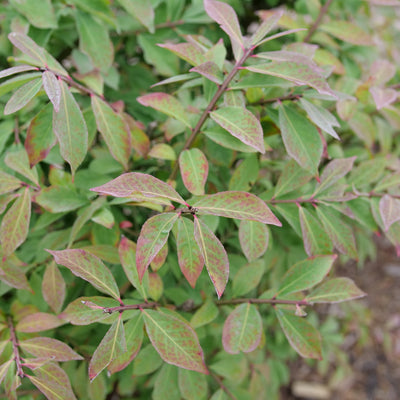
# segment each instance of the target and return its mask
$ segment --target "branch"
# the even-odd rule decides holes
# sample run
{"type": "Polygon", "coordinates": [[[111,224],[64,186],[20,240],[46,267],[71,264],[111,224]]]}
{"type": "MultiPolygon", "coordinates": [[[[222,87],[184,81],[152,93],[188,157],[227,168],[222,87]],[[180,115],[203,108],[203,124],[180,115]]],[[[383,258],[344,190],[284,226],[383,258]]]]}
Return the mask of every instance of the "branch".
{"type": "Polygon", "coordinates": [[[293,305],[302,306],[310,306],[313,304],[304,300],[286,300],[273,298],[269,299],[247,298],[240,298],[242,299],[220,300],[215,303],[217,306],[224,305],[232,305],[245,303],[258,304],[270,304],[274,305],[279,304],[293,305]]]}
{"type": "Polygon", "coordinates": [[[138,304],[128,305],[124,305],[113,307],[103,307],[95,305],[89,302],[84,302],[88,307],[93,308],[99,309],[103,309],[103,312],[106,313],[111,314],[115,312],[122,312],[128,310],[142,309],[149,308],[154,308],[159,307],[159,304],[155,302],[151,302],[149,303],[147,302],[138,304]]]}
{"type": "Polygon", "coordinates": [[[327,0],[325,4],[321,8],[318,16],[316,20],[309,30],[307,35],[306,36],[303,41],[305,43],[309,42],[312,36],[320,24],[324,15],[325,15],[328,10],[329,7],[333,1],[334,0],[327,0]]]}
{"type": "Polygon", "coordinates": [[[7,318],[7,322],[10,333],[10,339],[12,343],[13,352],[17,370],[17,375],[21,378],[22,378],[26,375],[25,374],[22,368],[22,363],[21,358],[19,352],[19,345],[17,337],[16,338],[15,328],[11,317],[10,316],[7,318]]]}

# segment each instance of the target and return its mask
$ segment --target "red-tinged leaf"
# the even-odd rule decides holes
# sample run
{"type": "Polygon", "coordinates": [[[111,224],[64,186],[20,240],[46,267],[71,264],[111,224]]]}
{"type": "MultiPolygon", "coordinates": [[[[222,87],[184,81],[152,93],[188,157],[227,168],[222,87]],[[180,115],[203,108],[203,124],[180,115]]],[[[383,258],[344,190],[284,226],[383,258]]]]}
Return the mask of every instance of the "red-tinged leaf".
{"type": "Polygon", "coordinates": [[[190,69],[189,71],[192,72],[196,72],[210,80],[215,83],[219,85],[222,84],[223,80],[223,75],[219,68],[215,63],[211,61],[208,61],[195,67],[190,69]]]}
{"type": "Polygon", "coordinates": [[[89,365],[89,378],[92,382],[98,375],[104,369],[115,359],[125,353],[127,349],[126,344],[124,327],[122,319],[122,314],[119,314],[119,318],[113,323],[100,343],[94,353],[89,365]]]}
{"type": "Polygon", "coordinates": [[[140,311],[137,311],[133,317],[125,324],[124,329],[126,333],[126,351],[119,355],[108,365],[107,369],[111,374],[122,370],[129,365],[136,356],[141,348],[143,337],[143,330],[144,324],[142,316],[140,311]]]}
{"type": "Polygon", "coordinates": [[[274,225],[281,226],[281,224],[268,207],[261,199],[254,195],[246,192],[236,191],[228,191],[224,192],[220,192],[212,195],[207,195],[200,198],[193,203],[192,206],[198,209],[198,214],[208,214],[244,220],[251,220],[274,225]]]}
{"type": "Polygon", "coordinates": [[[379,200],[379,209],[380,213],[383,223],[385,231],[387,232],[393,223],[400,220],[400,200],[393,197],[387,194],[386,194],[379,200]]]}
{"type": "Polygon", "coordinates": [[[178,383],[179,387],[182,397],[186,400],[204,400],[207,398],[208,390],[207,380],[206,376],[197,372],[184,369],[178,369],[178,383]]]}
{"type": "Polygon", "coordinates": [[[36,70],[37,72],[38,68],[33,66],[27,65],[18,65],[13,67],[0,71],[0,79],[5,77],[23,72],[35,70],[36,70]]]}
{"type": "Polygon", "coordinates": [[[307,295],[305,300],[311,303],[337,303],[351,300],[363,297],[367,295],[367,294],[360,290],[351,279],[344,277],[340,277],[329,280],[323,283],[307,295]]]}
{"type": "Polygon", "coordinates": [[[329,237],[318,221],[311,212],[306,209],[302,207],[299,207],[299,216],[305,251],[310,257],[314,255],[328,254],[332,253],[332,245],[331,241],[329,237]]]}
{"type": "Polygon", "coordinates": [[[56,76],[53,72],[47,70],[42,74],[43,86],[49,99],[53,105],[55,112],[59,112],[60,105],[61,99],[61,90],[60,83],[56,76]]]}
{"type": "MultiPolygon", "coordinates": [[[[117,197],[132,198],[134,201],[136,193],[149,198],[154,197],[161,197],[186,205],[188,205],[176,191],[168,184],[148,174],[131,172],[124,174],[101,186],[89,189],[100,193],[117,197]]],[[[139,201],[143,200],[142,196],[139,201]]]]}
{"type": "Polygon", "coordinates": [[[179,161],[180,170],[184,185],[192,194],[197,195],[204,195],[204,187],[207,179],[208,173],[208,163],[207,159],[201,150],[194,148],[189,150],[185,150],[180,154],[179,161]]]}
{"type": "Polygon", "coordinates": [[[154,158],[158,158],[158,159],[175,161],[176,159],[176,155],[174,149],[169,145],[165,143],[158,143],[153,146],[148,153],[148,156],[154,158]]]}
{"type": "Polygon", "coordinates": [[[104,308],[116,307],[120,305],[120,303],[113,299],[108,297],[95,296],[93,297],[81,297],[71,302],[63,312],[58,316],[61,318],[69,322],[73,325],[87,325],[112,317],[113,315],[117,316],[117,313],[110,315],[104,312],[104,308]]]}
{"type": "Polygon", "coordinates": [[[68,250],[55,251],[47,250],[54,258],[57,264],[60,264],[66,267],[75,275],[87,281],[100,291],[110,295],[119,301],[120,301],[119,290],[114,278],[110,271],[99,258],[86,251],[79,249],[66,249],[68,250]]]}
{"type": "Polygon", "coordinates": [[[323,280],[324,278],[329,272],[333,264],[337,257],[336,255],[329,255],[325,256],[317,256],[303,260],[297,263],[290,268],[283,277],[278,291],[275,297],[283,297],[293,293],[308,289],[314,286],[323,280]]]}
{"type": "Polygon", "coordinates": [[[355,156],[350,158],[336,159],[332,160],[325,168],[320,178],[320,183],[315,190],[314,195],[323,191],[335,184],[336,182],[350,172],[353,168],[354,162],[357,157],[355,156]]]}
{"type": "Polygon", "coordinates": [[[4,172],[0,171],[0,195],[11,192],[21,187],[23,183],[18,179],[15,177],[4,172]]]}
{"type": "Polygon", "coordinates": [[[43,366],[52,361],[53,361],[53,358],[43,357],[45,358],[24,358],[23,362],[23,366],[33,370],[37,369],[43,366]]]}
{"type": "Polygon", "coordinates": [[[45,159],[50,151],[56,143],[56,138],[53,132],[52,124],[53,112],[53,105],[48,104],[32,119],[29,125],[24,145],[29,159],[29,164],[31,167],[35,165],[39,162],[45,159]]]}
{"type": "Polygon", "coordinates": [[[265,153],[265,147],[263,137],[263,131],[259,121],[251,112],[244,108],[240,107],[224,107],[210,113],[210,117],[219,125],[241,141],[257,150],[263,154],[265,153]]]}
{"type": "Polygon", "coordinates": [[[53,261],[47,265],[45,272],[43,276],[42,285],[42,293],[43,297],[52,310],[56,313],[60,312],[65,298],[66,288],[66,284],[62,275],[55,263],[53,261]]]}
{"type": "Polygon", "coordinates": [[[278,308],[275,310],[282,329],[292,348],[303,357],[308,358],[314,358],[322,361],[321,337],[319,332],[304,318],[297,316],[288,311],[278,308]]]}
{"type": "Polygon", "coordinates": [[[260,343],[262,334],[262,322],[261,317],[256,307],[249,303],[244,303],[235,308],[229,315],[224,324],[222,336],[222,342],[225,351],[231,354],[237,354],[241,351],[246,353],[254,351],[260,343]]]}
{"type": "Polygon", "coordinates": [[[17,289],[23,289],[31,291],[28,281],[24,272],[20,267],[15,261],[12,256],[7,258],[6,259],[0,251],[0,280],[4,282],[8,285],[17,289]]]}
{"type": "Polygon", "coordinates": [[[3,252],[5,256],[8,256],[14,252],[25,240],[28,234],[31,214],[31,198],[29,189],[25,188],[17,199],[4,216],[0,228],[0,240],[3,252]]]}
{"type": "Polygon", "coordinates": [[[276,25],[279,20],[282,16],[283,14],[283,10],[277,10],[276,12],[272,14],[269,18],[265,19],[262,23],[253,34],[251,37],[250,41],[251,45],[255,46],[259,45],[259,44],[264,38],[276,25]]]}
{"type": "Polygon", "coordinates": [[[196,217],[194,218],[194,236],[203,258],[208,272],[217,293],[218,298],[221,297],[225,289],[229,275],[229,263],[227,254],[223,246],[219,240],[206,224],[196,217]]]}
{"type": "Polygon", "coordinates": [[[55,328],[65,324],[65,321],[52,314],[40,312],[28,315],[21,319],[16,326],[16,331],[28,333],[39,332],[55,328]]]}
{"type": "Polygon", "coordinates": [[[14,360],[12,357],[11,359],[7,361],[1,365],[0,366],[0,384],[1,384],[5,377],[11,365],[14,361],[14,360]]]}
{"type": "Polygon", "coordinates": [[[371,85],[380,87],[391,80],[395,76],[396,72],[396,65],[384,58],[377,58],[372,64],[370,70],[370,75],[368,81],[371,85]]]}
{"type": "Polygon", "coordinates": [[[181,400],[181,395],[179,390],[178,381],[178,370],[175,366],[164,363],[156,377],[154,383],[154,388],[152,394],[152,400],[163,400],[167,399],[174,400],[181,400]]]}
{"type": "Polygon", "coordinates": [[[154,301],[158,301],[161,297],[163,293],[164,288],[162,279],[161,278],[157,273],[149,273],[148,280],[148,291],[149,297],[153,299],[154,301]]]}
{"type": "Polygon", "coordinates": [[[256,221],[242,220],[239,227],[239,239],[241,247],[248,261],[252,261],[262,256],[266,252],[268,245],[269,237],[269,233],[268,229],[265,225],[260,222],[256,221]]]}
{"type": "Polygon", "coordinates": [[[19,194],[17,193],[11,193],[11,194],[0,196],[0,214],[3,214],[4,212],[7,208],[9,203],[19,196],[19,194]]]}
{"type": "Polygon", "coordinates": [[[390,88],[388,88],[370,87],[370,92],[373,98],[377,108],[377,110],[387,107],[394,102],[395,102],[398,96],[398,92],[394,89],[390,88]]]}
{"type": "Polygon", "coordinates": [[[297,63],[293,61],[283,61],[281,62],[275,61],[267,64],[259,64],[246,67],[247,70],[262,74],[275,76],[293,82],[297,85],[307,85],[315,89],[322,94],[326,94],[335,98],[337,97],[329,86],[325,78],[320,73],[319,69],[305,64],[297,63]]]}
{"type": "Polygon", "coordinates": [[[317,207],[317,214],[324,227],[326,232],[332,241],[336,249],[340,252],[349,256],[354,259],[358,259],[356,244],[352,229],[346,224],[341,220],[339,213],[325,206],[321,205],[317,207]]]}
{"type": "Polygon", "coordinates": [[[131,15],[138,20],[144,26],[148,29],[150,33],[154,33],[154,7],[151,0],[144,0],[140,2],[132,2],[129,0],[118,0],[122,7],[131,15]]]}
{"type": "Polygon", "coordinates": [[[5,162],[8,167],[19,173],[28,179],[33,182],[38,186],[39,186],[38,178],[38,174],[36,168],[30,168],[29,160],[27,152],[24,148],[20,148],[15,151],[11,151],[6,154],[5,158],[5,162]]]}
{"type": "Polygon", "coordinates": [[[204,266],[204,260],[194,237],[194,224],[190,219],[184,218],[179,218],[178,223],[178,227],[176,240],[178,259],[179,266],[183,274],[191,286],[194,288],[197,280],[204,266]]]}
{"type": "Polygon", "coordinates": [[[231,39],[232,45],[236,44],[243,48],[244,44],[244,40],[241,32],[239,22],[236,14],[233,8],[229,5],[225,3],[219,1],[209,0],[204,0],[204,8],[207,13],[210,17],[219,24],[221,28],[231,39]]]}
{"type": "Polygon", "coordinates": [[[128,169],[128,163],[131,153],[131,136],[128,125],[125,122],[121,115],[117,114],[109,105],[96,96],[91,96],[92,109],[95,116],[97,127],[108,147],[114,159],[115,159],[123,165],[125,169],[128,169]]]}
{"type": "Polygon", "coordinates": [[[73,350],[66,344],[58,340],[50,338],[44,337],[36,337],[34,338],[20,341],[20,347],[25,351],[37,357],[47,357],[52,358],[57,361],[83,360],[83,358],[73,350]]]}
{"type": "Polygon", "coordinates": [[[61,95],[59,111],[57,113],[54,108],[53,119],[53,129],[59,143],[61,156],[70,164],[71,170],[73,175],[86,156],[88,145],[88,133],[85,121],[82,113],[76,101],[68,88],[66,83],[60,81],[61,95]]]}
{"type": "Polygon", "coordinates": [[[364,45],[368,46],[373,44],[373,40],[371,36],[356,25],[350,22],[346,21],[341,21],[335,20],[330,22],[322,24],[318,28],[325,32],[326,32],[346,42],[356,45],[364,45]]]}
{"type": "Polygon", "coordinates": [[[136,258],[136,264],[140,280],[142,280],[145,272],[151,262],[165,244],[172,228],[179,215],[178,213],[163,213],[154,216],[147,220],[142,227],[137,243],[136,258]]]}
{"type": "Polygon", "coordinates": [[[167,43],[169,44],[158,44],[159,47],[165,48],[169,50],[185,61],[194,66],[202,64],[206,62],[206,60],[200,47],[192,43],[183,43],[173,44],[167,43]]]}
{"type": "Polygon", "coordinates": [[[127,124],[131,133],[131,141],[132,147],[140,156],[145,157],[149,151],[150,147],[150,142],[149,138],[146,134],[140,127],[138,123],[128,114],[124,112],[123,116],[124,120],[127,124]]]}
{"type": "Polygon", "coordinates": [[[8,115],[13,113],[21,109],[32,100],[39,91],[42,85],[42,81],[39,77],[25,84],[16,90],[9,100],[5,106],[4,111],[4,115],[8,115]]]}
{"type": "Polygon", "coordinates": [[[263,259],[258,260],[245,265],[238,270],[234,277],[232,284],[232,293],[234,297],[239,297],[244,295],[258,286],[265,271],[265,263],[263,259]]]}
{"type": "Polygon", "coordinates": [[[182,122],[188,127],[191,128],[191,125],[189,119],[183,106],[176,98],[168,94],[160,92],[152,93],[137,98],[137,101],[144,106],[150,107],[161,112],[182,122]]]}
{"type": "Polygon", "coordinates": [[[198,339],[195,332],[190,326],[182,320],[158,311],[144,309],[142,312],[148,336],[151,342],[163,360],[168,363],[183,368],[208,374],[208,370],[204,362],[203,350],[200,346],[198,339]]]}
{"type": "Polygon", "coordinates": [[[168,245],[166,242],[165,244],[154,258],[151,263],[151,269],[155,272],[157,272],[164,264],[168,255],[168,245]]]}
{"type": "Polygon", "coordinates": [[[279,108],[279,120],[283,142],[288,153],[300,166],[309,171],[314,175],[317,175],[318,171],[318,166],[322,155],[323,147],[319,134],[314,125],[310,123],[307,119],[297,112],[294,107],[281,104],[279,108]]]}
{"type": "Polygon", "coordinates": [[[125,237],[122,237],[119,246],[118,250],[121,263],[125,273],[128,279],[140,294],[143,299],[147,300],[146,287],[145,282],[141,283],[139,278],[138,271],[136,265],[136,244],[125,237]]]}

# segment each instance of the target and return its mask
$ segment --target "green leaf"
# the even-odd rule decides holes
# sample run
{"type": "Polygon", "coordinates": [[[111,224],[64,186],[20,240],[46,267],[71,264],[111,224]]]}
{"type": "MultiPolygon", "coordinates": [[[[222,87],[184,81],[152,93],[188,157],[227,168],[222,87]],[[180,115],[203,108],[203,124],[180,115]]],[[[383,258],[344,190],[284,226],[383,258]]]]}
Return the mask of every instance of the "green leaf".
{"type": "Polygon", "coordinates": [[[241,351],[246,353],[254,351],[260,343],[262,334],[262,322],[261,317],[256,307],[249,303],[243,303],[234,309],[229,315],[224,324],[222,336],[222,341],[225,351],[231,354],[237,354],[241,351]]]}
{"type": "Polygon", "coordinates": [[[193,315],[191,319],[190,323],[193,328],[198,328],[205,325],[209,324],[211,322],[218,316],[219,312],[218,308],[212,300],[207,299],[204,303],[193,315]]]}
{"type": "Polygon", "coordinates": [[[25,84],[15,91],[15,92],[8,101],[4,109],[4,115],[8,115],[14,113],[22,108],[32,100],[39,91],[42,85],[42,80],[38,78],[25,84]]]}
{"type": "Polygon", "coordinates": [[[163,361],[158,353],[154,347],[150,344],[146,345],[148,346],[143,347],[135,359],[133,363],[133,376],[142,376],[147,375],[157,370],[163,363],[163,361]]]}
{"type": "Polygon", "coordinates": [[[103,370],[116,358],[124,354],[127,350],[126,345],[124,327],[122,319],[122,314],[119,314],[119,318],[115,321],[113,323],[98,346],[93,355],[89,364],[89,378],[92,382],[100,373],[103,370]]]}
{"type": "Polygon", "coordinates": [[[228,186],[229,190],[248,191],[254,185],[258,178],[259,172],[259,162],[256,155],[249,155],[249,157],[245,158],[235,169],[232,174],[228,186]]]}
{"type": "Polygon", "coordinates": [[[268,246],[269,238],[269,233],[268,229],[265,225],[260,222],[256,221],[242,220],[239,226],[239,239],[241,247],[248,261],[252,261],[262,256],[266,251],[268,246]]]}
{"type": "Polygon", "coordinates": [[[43,86],[49,99],[53,105],[55,112],[59,112],[59,110],[61,99],[61,90],[60,83],[57,79],[56,75],[48,70],[43,72],[42,77],[43,82],[43,86]]]}
{"type": "Polygon", "coordinates": [[[17,199],[4,216],[1,223],[0,230],[0,240],[4,256],[9,256],[24,242],[28,235],[31,212],[31,197],[29,189],[25,188],[17,199]]]}
{"type": "Polygon", "coordinates": [[[263,154],[265,153],[265,147],[263,139],[263,131],[259,121],[251,112],[244,108],[240,107],[224,107],[210,113],[210,117],[219,125],[241,141],[257,150],[263,154]]]}
{"type": "Polygon", "coordinates": [[[17,151],[8,151],[6,155],[4,160],[7,166],[25,177],[39,186],[38,178],[38,174],[36,168],[30,168],[28,156],[26,150],[23,148],[17,148],[17,151]]]}
{"type": "Polygon", "coordinates": [[[129,14],[135,18],[144,26],[148,29],[150,33],[154,33],[155,30],[154,25],[154,8],[152,4],[151,0],[145,0],[138,2],[133,2],[129,0],[117,0],[121,5],[129,14]]]}
{"type": "Polygon", "coordinates": [[[309,171],[314,175],[318,175],[318,167],[322,154],[323,149],[321,140],[317,130],[307,119],[300,114],[291,106],[286,106],[281,104],[279,108],[279,120],[283,142],[288,153],[300,166],[309,171]]]}
{"type": "Polygon", "coordinates": [[[196,242],[194,234],[194,225],[192,221],[182,217],[178,219],[178,225],[176,241],[178,261],[181,271],[193,289],[204,265],[204,261],[200,250],[196,242]]]}
{"type": "Polygon", "coordinates": [[[359,298],[366,296],[366,293],[360,290],[351,279],[344,277],[340,277],[329,280],[323,283],[311,292],[308,295],[305,300],[311,303],[337,303],[351,300],[359,298]]]}
{"type": "Polygon", "coordinates": [[[283,277],[278,291],[275,295],[280,298],[288,295],[294,293],[311,288],[323,280],[324,278],[329,272],[333,264],[337,257],[336,255],[329,255],[325,256],[317,256],[303,260],[297,263],[290,268],[283,277]]]}
{"type": "Polygon", "coordinates": [[[41,190],[35,201],[46,210],[52,213],[68,212],[76,209],[86,205],[88,202],[87,198],[77,193],[73,190],[67,187],[57,186],[51,186],[41,190]]]}
{"type": "Polygon", "coordinates": [[[60,108],[58,113],[54,109],[53,118],[53,129],[59,143],[61,156],[70,164],[72,175],[74,175],[76,170],[86,156],[88,145],[88,133],[85,121],[81,111],[76,101],[67,86],[65,82],[60,82],[61,92],[60,108]]]}
{"type": "Polygon", "coordinates": [[[387,232],[392,224],[400,220],[400,200],[389,195],[385,194],[379,201],[379,209],[385,230],[387,232]]]}
{"type": "Polygon", "coordinates": [[[185,369],[179,369],[178,374],[178,383],[181,394],[184,400],[206,400],[208,392],[208,387],[206,378],[203,374],[185,369]]]}
{"type": "Polygon", "coordinates": [[[159,44],[160,47],[165,48],[169,50],[185,61],[194,66],[201,65],[207,61],[203,54],[203,52],[200,47],[193,43],[182,43],[174,44],[168,43],[166,44],[159,44]]]}
{"type": "Polygon", "coordinates": [[[2,364],[1,366],[0,364],[0,384],[1,384],[5,377],[9,368],[10,368],[11,364],[15,362],[13,358],[10,359],[2,364]]]}
{"type": "Polygon", "coordinates": [[[178,384],[178,368],[172,365],[164,364],[161,369],[156,378],[154,383],[154,387],[152,395],[152,400],[163,400],[167,399],[174,400],[181,400],[181,397],[178,384]]]}
{"type": "Polygon", "coordinates": [[[212,195],[206,195],[193,202],[192,206],[198,209],[198,214],[203,215],[208,214],[244,220],[251,220],[274,225],[281,226],[281,224],[268,207],[261,199],[254,195],[246,192],[234,191],[228,191],[224,192],[220,192],[212,195]]]}
{"type": "Polygon", "coordinates": [[[15,177],[4,172],[0,171],[0,195],[12,192],[22,186],[23,182],[21,181],[15,177]]]}
{"type": "Polygon", "coordinates": [[[83,250],[77,249],[66,249],[68,250],[55,251],[47,250],[54,258],[57,264],[60,264],[66,267],[75,275],[87,281],[100,291],[109,294],[120,302],[119,290],[114,278],[110,271],[99,258],[83,250]]]}
{"type": "Polygon", "coordinates": [[[250,291],[257,287],[262,277],[265,272],[265,265],[264,260],[257,260],[245,265],[246,266],[241,267],[235,275],[232,284],[232,293],[234,297],[238,297],[242,296],[246,294],[250,291]]]}
{"type": "Polygon", "coordinates": [[[299,207],[299,216],[305,251],[310,256],[324,254],[328,254],[332,253],[332,244],[330,239],[326,232],[322,228],[320,224],[317,219],[313,216],[311,212],[306,209],[302,207],[299,207]]]}
{"type": "Polygon", "coordinates": [[[151,262],[165,244],[168,238],[170,232],[179,215],[178,213],[162,213],[149,218],[142,227],[137,243],[136,258],[136,264],[140,280],[143,279],[144,274],[151,262]]]}
{"type": "Polygon", "coordinates": [[[256,46],[261,42],[264,38],[276,25],[279,20],[282,16],[283,14],[283,10],[278,10],[275,12],[269,17],[262,22],[262,23],[253,34],[250,39],[250,41],[251,45],[256,46]]]}
{"type": "Polygon", "coordinates": [[[356,45],[372,45],[373,41],[371,36],[356,25],[350,22],[346,21],[340,21],[337,20],[322,24],[318,28],[325,32],[326,32],[346,42],[356,45]]]}
{"type": "Polygon", "coordinates": [[[208,370],[204,362],[204,356],[197,337],[193,329],[186,323],[181,320],[158,311],[143,309],[142,311],[145,323],[147,333],[151,342],[163,360],[168,363],[183,368],[208,374],[208,370]]]}
{"type": "Polygon", "coordinates": [[[194,148],[195,149],[185,150],[180,154],[179,161],[180,170],[183,182],[185,186],[192,194],[197,195],[204,195],[204,187],[207,180],[208,172],[208,163],[207,159],[201,150],[194,148]]]}
{"type": "Polygon", "coordinates": [[[283,310],[278,308],[279,309],[275,309],[279,322],[292,348],[303,357],[308,358],[314,358],[322,361],[321,337],[318,331],[306,320],[304,318],[293,315],[290,311],[283,310]]]}
{"type": "Polygon", "coordinates": [[[23,332],[28,333],[39,332],[47,330],[52,329],[65,324],[65,321],[52,314],[41,312],[31,314],[27,315],[21,319],[18,323],[15,328],[17,332],[23,332]]]}
{"type": "Polygon", "coordinates": [[[164,289],[163,282],[160,276],[156,273],[149,273],[148,280],[148,291],[149,297],[155,301],[158,301],[161,297],[163,293],[164,289]]]}
{"type": "Polygon", "coordinates": [[[40,0],[40,4],[35,0],[10,0],[10,4],[19,12],[25,16],[32,25],[36,27],[41,29],[52,28],[57,28],[57,19],[55,15],[53,7],[50,0],[40,0]]]}
{"type": "Polygon", "coordinates": [[[63,277],[55,263],[52,262],[47,265],[44,275],[43,274],[42,287],[41,286],[43,298],[46,302],[55,313],[59,313],[62,307],[65,298],[66,290],[66,284],[63,277]]]}
{"type": "Polygon", "coordinates": [[[147,155],[150,157],[156,158],[164,160],[168,160],[175,161],[176,159],[176,155],[174,149],[169,145],[165,143],[156,143],[150,150],[147,155]]]}

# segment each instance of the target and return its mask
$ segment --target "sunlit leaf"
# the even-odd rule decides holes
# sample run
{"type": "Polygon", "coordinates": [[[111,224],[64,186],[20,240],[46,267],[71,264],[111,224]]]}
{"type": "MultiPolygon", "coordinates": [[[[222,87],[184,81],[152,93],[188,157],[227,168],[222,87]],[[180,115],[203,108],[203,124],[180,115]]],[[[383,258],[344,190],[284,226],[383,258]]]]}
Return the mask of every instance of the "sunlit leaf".
{"type": "Polygon", "coordinates": [[[42,295],[46,302],[51,308],[55,313],[60,312],[65,298],[66,290],[66,284],[63,277],[55,263],[53,261],[47,265],[45,272],[43,276],[42,285],[42,295]]]}
{"type": "Polygon", "coordinates": [[[8,115],[13,113],[19,110],[25,106],[28,102],[32,100],[39,91],[42,85],[42,79],[35,79],[25,84],[15,91],[15,92],[8,101],[4,109],[4,115],[8,115]]]}
{"type": "Polygon", "coordinates": [[[180,154],[179,163],[182,179],[186,188],[194,195],[204,195],[204,186],[206,182],[208,174],[208,162],[205,156],[201,150],[194,148],[195,149],[185,150],[180,154]]]}
{"type": "Polygon", "coordinates": [[[16,331],[20,332],[24,332],[28,333],[45,331],[46,330],[53,329],[66,323],[65,321],[52,314],[41,312],[28,315],[21,319],[16,326],[16,331]]]}
{"type": "Polygon", "coordinates": [[[248,260],[251,261],[256,259],[262,256],[265,252],[267,250],[269,238],[269,233],[268,229],[265,225],[260,222],[256,221],[242,220],[239,227],[239,239],[242,250],[248,260]]]}

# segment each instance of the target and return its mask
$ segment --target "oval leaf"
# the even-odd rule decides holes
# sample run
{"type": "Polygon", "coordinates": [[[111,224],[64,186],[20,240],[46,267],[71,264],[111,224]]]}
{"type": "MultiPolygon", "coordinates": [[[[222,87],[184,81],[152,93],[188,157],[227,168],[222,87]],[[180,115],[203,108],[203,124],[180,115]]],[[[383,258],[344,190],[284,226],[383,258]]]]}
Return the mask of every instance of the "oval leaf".
{"type": "Polygon", "coordinates": [[[53,329],[66,323],[63,320],[52,314],[40,312],[28,315],[21,319],[16,326],[16,331],[20,332],[24,332],[28,333],[45,331],[46,330],[53,329]]]}
{"type": "Polygon", "coordinates": [[[32,100],[39,91],[42,85],[42,80],[38,78],[31,81],[25,84],[15,91],[15,92],[8,101],[4,109],[4,115],[8,115],[13,113],[19,110],[25,106],[28,102],[32,100]]]}
{"type": "Polygon", "coordinates": [[[51,308],[55,313],[60,312],[65,298],[66,288],[66,284],[62,275],[55,263],[51,262],[46,268],[45,272],[43,276],[42,285],[42,295],[46,302],[51,308]]]}
{"type": "Polygon", "coordinates": [[[239,239],[241,247],[248,261],[252,261],[262,256],[266,251],[268,246],[269,236],[269,232],[267,227],[262,223],[258,221],[242,220],[239,227],[239,239]]]}
{"type": "Polygon", "coordinates": [[[180,170],[183,182],[185,186],[192,194],[197,195],[204,195],[204,187],[207,179],[208,173],[208,163],[207,159],[201,150],[194,148],[195,149],[185,150],[180,154],[179,161],[180,170]]]}
{"type": "Polygon", "coordinates": [[[379,204],[379,209],[382,219],[385,230],[387,232],[392,224],[400,220],[400,200],[393,197],[387,194],[380,199],[379,204]]]}

